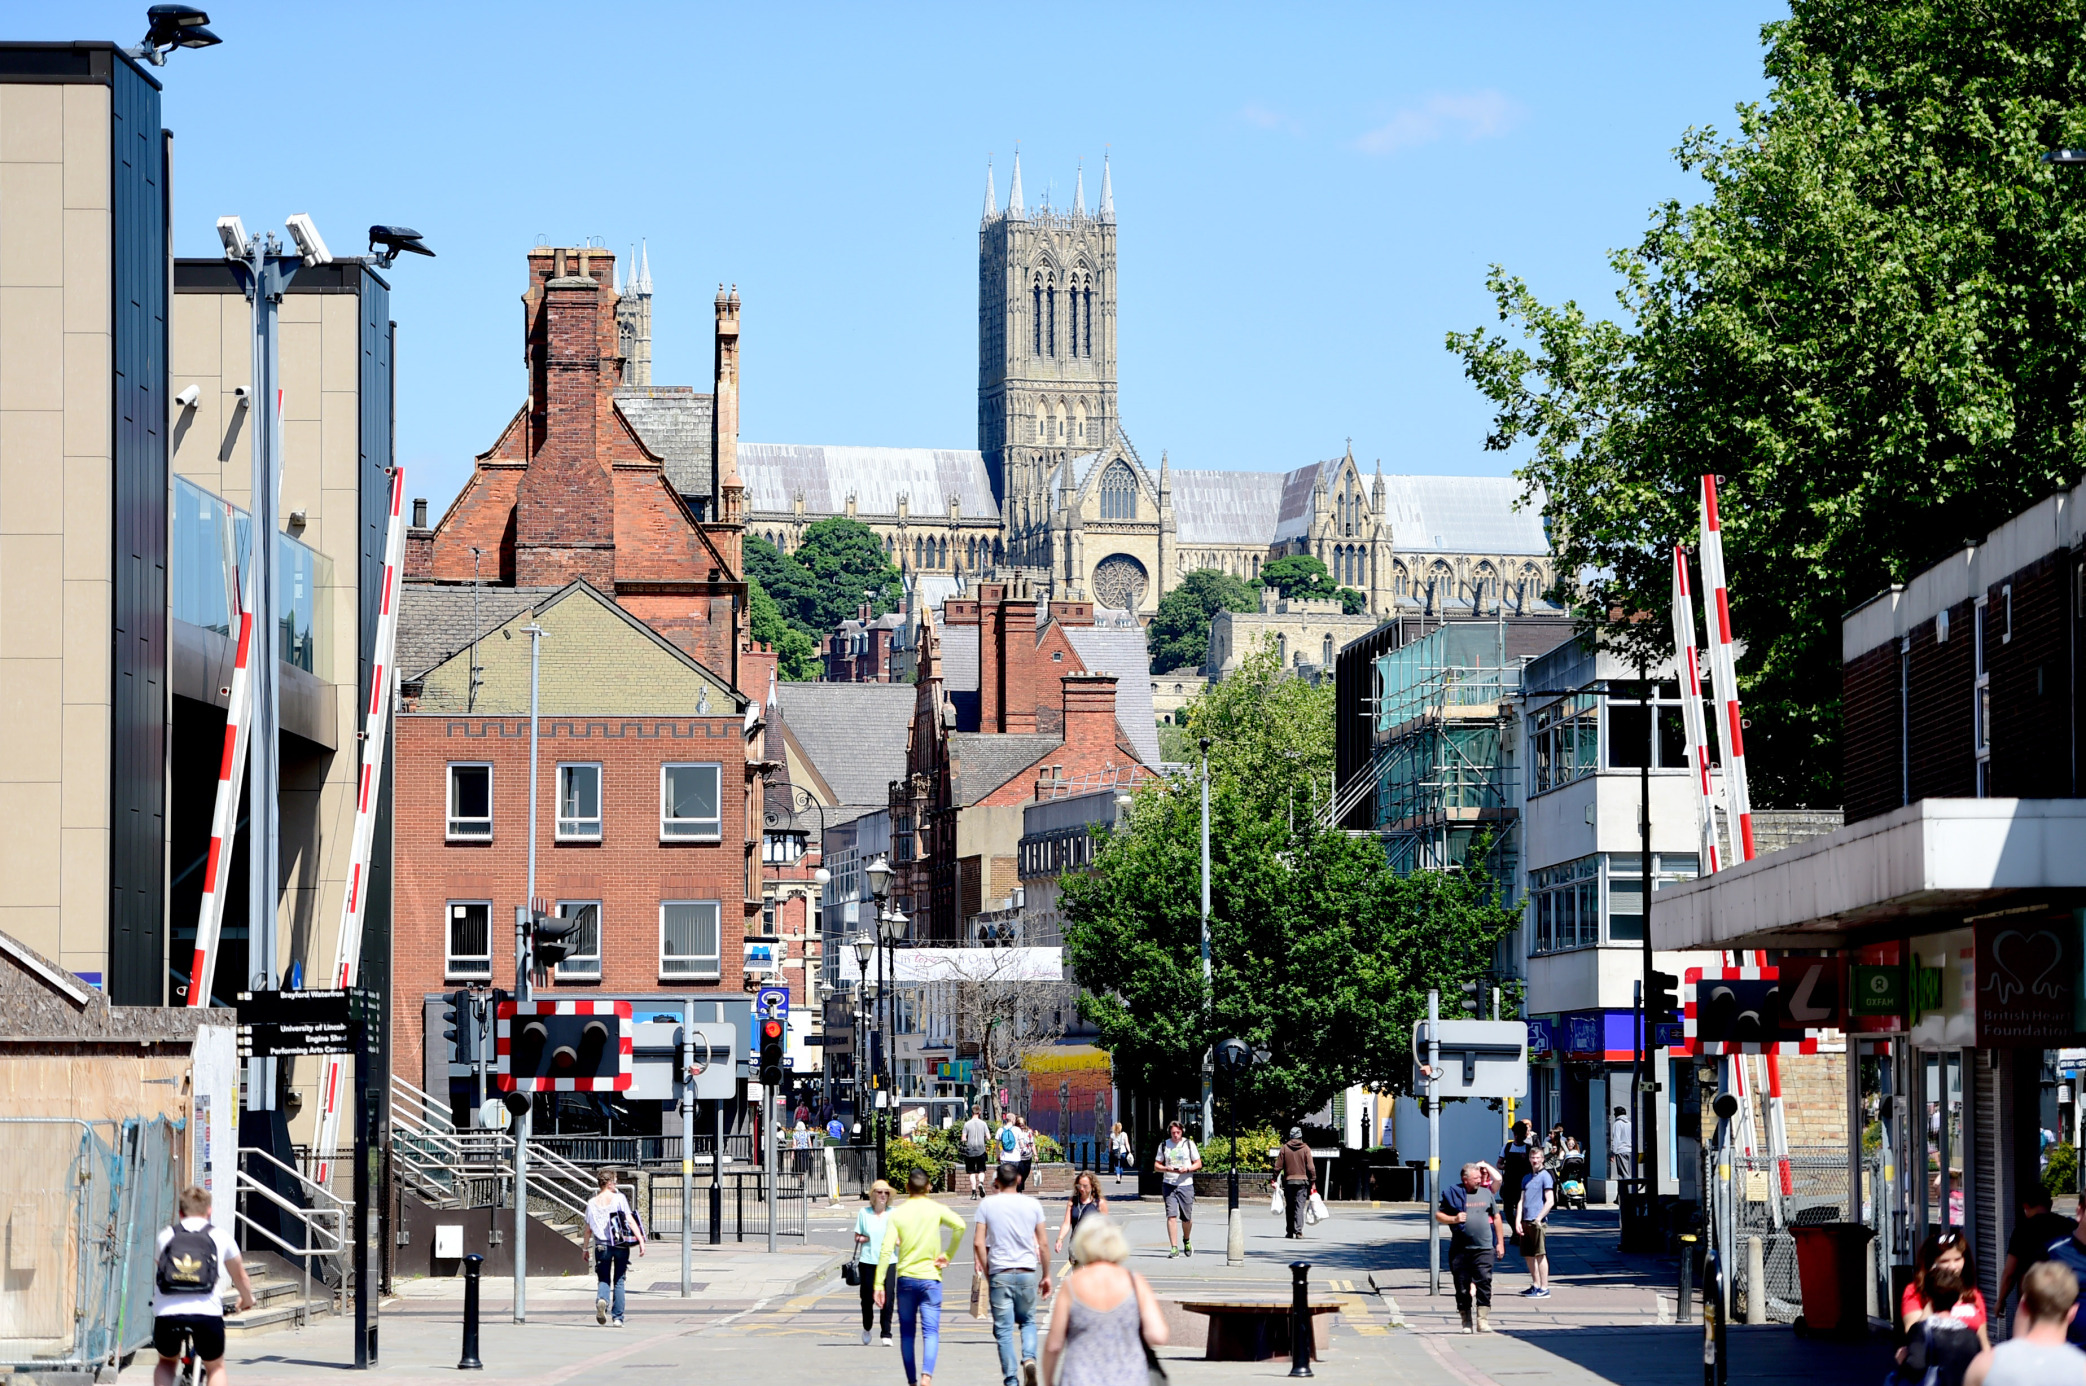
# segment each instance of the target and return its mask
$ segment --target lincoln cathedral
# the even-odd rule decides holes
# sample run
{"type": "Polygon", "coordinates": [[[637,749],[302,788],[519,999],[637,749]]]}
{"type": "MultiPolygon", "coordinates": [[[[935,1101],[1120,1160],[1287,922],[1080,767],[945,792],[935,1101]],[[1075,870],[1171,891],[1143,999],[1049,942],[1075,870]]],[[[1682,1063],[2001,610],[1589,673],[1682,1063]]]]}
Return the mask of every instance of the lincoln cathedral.
{"type": "MultiPolygon", "coordinates": [[[[1027,203],[1017,155],[1003,206],[988,167],[979,232],[977,450],[740,443],[747,529],[790,551],[809,524],[831,515],[849,515],[876,531],[922,601],[933,603],[982,576],[1024,581],[1039,594],[1083,600],[1146,619],[1187,572],[1210,567],[1251,580],[1274,557],[1316,555],[1340,584],[1364,592],[1372,614],[1452,616],[1540,610],[1554,573],[1538,504],[1515,505],[1521,488],[1511,479],[1393,474],[1359,465],[1352,451],[1283,471],[1215,471],[1174,464],[1162,448],[1154,465],[1131,441],[1118,401],[1116,216],[1111,171],[1104,161],[1097,204],[1088,206],[1082,171],[1069,209],[1027,203]]],[[[635,263],[616,316],[623,335],[625,411],[699,411],[700,397],[650,388],[650,265],[635,263]]]]}

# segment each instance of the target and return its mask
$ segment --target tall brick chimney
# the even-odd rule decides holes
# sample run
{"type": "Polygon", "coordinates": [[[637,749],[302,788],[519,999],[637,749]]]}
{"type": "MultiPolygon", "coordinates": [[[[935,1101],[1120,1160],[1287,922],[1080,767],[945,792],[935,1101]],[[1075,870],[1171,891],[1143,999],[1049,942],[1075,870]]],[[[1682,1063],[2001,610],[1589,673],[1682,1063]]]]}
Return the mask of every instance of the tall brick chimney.
{"type": "Polygon", "coordinates": [[[1083,770],[1102,768],[1097,764],[1087,764],[1085,757],[1107,757],[1111,764],[1118,739],[1116,715],[1117,675],[1105,673],[1071,673],[1061,678],[1064,724],[1064,750],[1066,757],[1083,770]]]}
{"type": "Polygon", "coordinates": [[[515,582],[527,586],[554,586],[581,577],[607,593],[614,590],[614,495],[609,466],[602,454],[603,432],[621,370],[614,314],[613,257],[602,250],[544,247],[530,254],[531,285],[524,298],[531,386],[530,447],[516,505],[515,582]]]}
{"type": "Polygon", "coordinates": [[[710,519],[718,526],[730,528],[712,532],[736,572],[741,565],[741,529],[745,521],[744,491],[736,461],[736,447],[739,430],[739,325],[740,303],[735,284],[729,293],[720,284],[715,301],[715,349],[712,424],[713,488],[710,519]]]}

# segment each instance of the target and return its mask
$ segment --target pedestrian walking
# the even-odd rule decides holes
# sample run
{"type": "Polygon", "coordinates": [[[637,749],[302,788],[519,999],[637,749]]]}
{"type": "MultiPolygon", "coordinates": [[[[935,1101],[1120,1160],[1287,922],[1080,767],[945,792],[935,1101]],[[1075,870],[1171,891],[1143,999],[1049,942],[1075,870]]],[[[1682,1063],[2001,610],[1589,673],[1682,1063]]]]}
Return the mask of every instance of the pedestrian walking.
{"type": "Polygon", "coordinates": [[[1464,1333],[1490,1333],[1489,1310],[1491,1305],[1493,1273],[1496,1259],[1504,1253],[1504,1235],[1497,1193],[1482,1182],[1488,1172],[1497,1180],[1497,1173],[1481,1161],[1463,1165],[1460,1184],[1443,1190],[1434,1221],[1452,1228],[1450,1262],[1456,1302],[1464,1333]]]}
{"type": "Polygon", "coordinates": [[[837,1112],[832,1115],[825,1128],[825,1132],[829,1141],[834,1144],[844,1144],[847,1134],[847,1127],[837,1112]]]}
{"type": "Polygon", "coordinates": [[[1525,1121],[1516,1121],[1511,1128],[1507,1142],[1503,1145],[1499,1166],[1502,1176],[1501,1195],[1511,1218],[1511,1210],[1518,1207],[1520,1189],[1531,1170],[1530,1152],[1535,1143],[1530,1139],[1529,1124],[1525,1121]]]}
{"type": "Polygon", "coordinates": [[[2010,1292],[2021,1284],[2027,1271],[2048,1258],[2050,1246],[2070,1236],[2077,1225],[2075,1221],[2053,1211],[2051,1197],[2045,1185],[2038,1180],[2025,1187],[2019,1194],[2020,1219],[2008,1242],[1998,1291],[1999,1307],[2004,1315],[2010,1292]]]}
{"type": "Polygon", "coordinates": [[[1202,1158],[1195,1142],[1187,1138],[1181,1122],[1170,1122],[1168,1137],[1155,1156],[1154,1167],[1161,1173],[1170,1248],[1170,1259],[1192,1255],[1192,1220],[1194,1195],[1193,1172],[1202,1168],[1202,1158]]]}
{"type": "Polygon", "coordinates": [[[806,1122],[799,1121],[791,1134],[791,1142],[794,1170],[798,1175],[809,1175],[812,1145],[812,1134],[806,1122]]]}
{"type": "Polygon", "coordinates": [[[1119,1182],[1125,1169],[1134,1167],[1130,1138],[1121,1122],[1114,1122],[1111,1129],[1110,1148],[1113,1177],[1119,1182]]]}
{"type": "Polygon", "coordinates": [[[224,1307],[219,1293],[220,1273],[228,1274],[238,1290],[238,1309],[242,1312],[253,1308],[255,1301],[240,1249],[231,1235],[210,1223],[211,1196],[200,1187],[191,1185],[179,1191],[176,1218],[158,1232],[156,1241],[152,1339],[158,1358],[153,1375],[154,1386],[173,1386],[186,1346],[204,1366],[208,1386],[226,1386],[224,1307]]]}
{"type": "Polygon", "coordinates": [[[645,1252],[645,1237],[636,1213],[618,1186],[614,1169],[603,1169],[598,1176],[598,1192],[585,1206],[585,1219],[593,1249],[597,1284],[596,1323],[623,1327],[625,1320],[625,1282],[632,1248],[641,1258],[645,1252]]]}
{"type": "Polygon", "coordinates": [[[896,1300],[901,1358],[909,1386],[931,1383],[939,1352],[943,1268],[949,1263],[949,1252],[967,1228],[960,1217],[928,1196],[932,1180],[924,1169],[913,1169],[907,1180],[907,1200],[889,1213],[877,1268],[875,1302],[881,1308],[891,1297],[896,1300]],[[953,1230],[955,1237],[945,1244],[944,1230],[953,1230]],[[920,1341],[916,1359],[916,1325],[920,1341]]]}
{"type": "Polygon", "coordinates": [[[2014,1335],[2008,1342],[1980,1353],[1966,1372],[1964,1386],[2068,1386],[2086,1379],[2086,1355],[2067,1341],[2067,1332],[2077,1313],[2078,1287],[2075,1277],[2063,1267],[2045,1260],[2030,1269],[2022,1278],[2020,1307],[2014,1319],[2014,1335]]]}
{"type": "MultiPolygon", "coordinates": [[[[854,1227],[856,1274],[860,1295],[862,1320],[861,1343],[869,1346],[878,1306],[876,1291],[877,1274],[894,1190],[886,1181],[879,1179],[870,1186],[868,1205],[858,1211],[854,1227]]],[[[881,1341],[884,1346],[892,1345],[892,1315],[894,1303],[888,1300],[881,1304],[881,1341]]]]}
{"type": "Polygon", "coordinates": [[[1286,1221],[1285,1238],[1299,1239],[1303,1236],[1304,1216],[1311,1195],[1315,1190],[1315,1166],[1311,1150],[1302,1138],[1301,1127],[1293,1126],[1278,1153],[1278,1171],[1285,1202],[1286,1221]]]}
{"type": "Polygon", "coordinates": [[[1036,1158],[1037,1144],[1035,1134],[1026,1121],[1025,1117],[1017,1116],[1014,1123],[1017,1140],[1017,1154],[1016,1163],[1018,1175],[1017,1190],[1024,1192],[1036,1158]]]}
{"type": "MultiPolygon", "coordinates": [[[[1901,1295],[1900,1319],[1907,1330],[1924,1318],[1943,1312],[1977,1334],[1982,1346],[1989,1346],[1988,1309],[1976,1284],[1977,1276],[1964,1233],[1958,1228],[1950,1227],[1929,1235],[1922,1244],[1916,1258],[1917,1271],[1901,1295]],[[1943,1272],[1956,1289],[1943,1297],[1935,1295],[1936,1272],[1943,1272]]],[[[2065,1248],[2078,1249],[2079,1243],[2069,1236],[2048,1250],[2051,1260],[2065,1261],[2070,1254],[2065,1248]]]]}
{"type": "Polygon", "coordinates": [[[1147,1280],[1124,1267],[1131,1250],[1122,1232],[1112,1218],[1096,1215],[1085,1219],[1071,1241],[1074,1269],[1066,1279],[1044,1348],[1042,1386],[1145,1386],[1162,1375],[1148,1364],[1147,1351],[1168,1343],[1167,1323],[1147,1280]]]}
{"type": "Polygon", "coordinates": [[[1019,1134],[1014,1125],[1014,1118],[1011,1113],[1003,1112],[1001,1116],[1001,1124],[994,1138],[996,1149],[996,1163],[1017,1162],[1020,1152],[1020,1141],[1019,1134]]]}
{"type": "Polygon", "coordinates": [[[1613,1178],[1624,1181],[1635,1179],[1631,1122],[1626,1108],[1618,1106],[1613,1109],[1613,1117],[1610,1133],[1610,1165],[1613,1178]]]}
{"type": "Polygon", "coordinates": [[[1083,1171],[1076,1175],[1064,1218],[1055,1242],[1055,1251],[1060,1254],[1064,1253],[1069,1239],[1075,1235],[1081,1222],[1090,1215],[1106,1215],[1108,1211],[1107,1198],[1100,1192],[1097,1174],[1090,1171],[1083,1171]]]}
{"type": "Polygon", "coordinates": [[[974,1199],[984,1197],[984,1183],[989,1147],[992,1142],[990,1126],[974,1107],[961,1130],[961,1144],[970,1194],[974,1199]]]}
{"type": "Polygon", "coordinates": [[[1004,1386],[1037,1386],[1037,1336],[1035,1308],[1038,1298],[1048,1298],[1051,1288],[1047,1220],[1040,1201],[1018,1192],[1018,1172],[1014,1165],[1002,1163],[995,1172],[995,1191],[979,1202],[973,1236],[974,1272],[986,1282],[1004,1386]]]}
{"type": "Polygon", "coordinates": [[[1531,1147],[1526,1154],[1531,1167],[1512,1205],[1516,1238],[1531,1278],[1530,1287],[1521,1293],[1530,1298],[1549,1298],[1546,1240],[1547,1219],[1556,1204],[1556,1177],[1546,1166],[1547,1156],[1540,1144],[1531,1147]]]}

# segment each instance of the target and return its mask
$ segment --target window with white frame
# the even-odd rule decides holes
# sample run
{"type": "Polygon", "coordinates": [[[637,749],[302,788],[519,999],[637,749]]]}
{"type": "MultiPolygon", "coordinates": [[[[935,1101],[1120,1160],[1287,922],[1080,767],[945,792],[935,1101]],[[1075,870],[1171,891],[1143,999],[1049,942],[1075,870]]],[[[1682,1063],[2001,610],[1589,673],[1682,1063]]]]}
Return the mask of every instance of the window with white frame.
{"type": "Polygon", "coordinates": [[[720,904],[714,901],[669,900],[660,903],[660,951],[659,974],[662,978],[716,978],[721,975],[720,904]]]}
{"type": "Polygon", "coordinates": [[[1530,720],[1532,771],[1530,793],[1540,793],[1560,787],[1599,770],[1598,700],[1590,695],[1577,695],[1540,708],[1530,720]]]}
{"type": "Polygon", "coordinates": [[[721,767],[717,764],[666,764],[662,769],[661,837],[671,839],[721,839],[721,767]]]}
{"type": "Polygon", "coordinates": [[[452,763],[448,767],[446,836],[452,839],[490,838],[492,834],[492,766],[487,763],[452,763]]]}
{"type": "MultiPolygon", "coordinates": [[[[1608,905],[1606,942],[1642,942],[1644,929],[1642,859],[1641,854],[1611,854],[1608,859],[1608,905]]],[[[1654,853],[1652,887],[1654,891],[1695,878],[1699,873],[1699,855],[1694,853],[1654,853]]]]}
{"type": "MultiPolygon", "coordinates": [[[[1604,702],[1607,719],[1607,766],[1612,769],[1641,769],[1649,758],[1653,769],[1684,770],[1689,768],[1688,748],[1678,683],[1671,681],[1654,683],[1650,707],[1641,699],[1641,686],[1630,680],[1611,684],[1604,702]]],[[[1705,706],[1706,726],[1713,726],[1714,720],[1705,706]]],[[[1716,754],[1712,738],[1711,756],[1716,754]]]]}
{"type": "Polygon", "coordinates": [[[600,978],[602,966],[601,902],[597,901],[577,901],[561,900],[556,903],[556,915],[563,919],[576,919],[579,925],[570,936],[570,953],[556,966],[559,979],[587,980],[600,978]]]}
{"type": "Polygon", "coordinates": [[[787,866],[795,864],[806,850],[807,834],[801,832],[769,830],[763,833],[763,864],[787,866]]]}
{"type": "Polygon", "coordinates": [[[602,835],[602,769],[598,763],[559,764],[557,771],[557,814],[555,836],[563,840],[598,840],[602,835]]]}
{"type": "Polygon", "coordinates": [[[1596,945],[1600,935],[1600,858],[1594,855],[1530,872],[1531,908],[1535,925],[1531,953],[1548,953],[1596,945]]]}
{"type": "Polygon", "coordinates": [[[1976,797],[1985,798],[1990,794],[1991,712],[1990,681],[1986,645],[1989,626],[1987,600],[1979,597],[1974,608],[1973,645],[1974,674],[1973,713],[1974,748],[1976,759],[1976,797]]]}
{"type": "Polygon", "coordinates": [[[451,979],[489,979],[491,975],[491,903],[487,901],[452,901],[446,903],[445,950],[445,976],[451,979]]]}

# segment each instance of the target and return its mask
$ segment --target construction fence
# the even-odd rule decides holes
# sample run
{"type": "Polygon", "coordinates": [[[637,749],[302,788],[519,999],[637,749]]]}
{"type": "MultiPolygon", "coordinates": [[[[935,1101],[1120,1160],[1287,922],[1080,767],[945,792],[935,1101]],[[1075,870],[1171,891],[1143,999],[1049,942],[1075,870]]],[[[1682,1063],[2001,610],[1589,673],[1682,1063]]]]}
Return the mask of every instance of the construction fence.
{"type": "MultiPolygon", "coordinates": [[[[1793,1228],[1862,1219],[1860,1199],[1850,1200],[1847,1152],[1838,1148],[1812,1148],[1777,1157],[1765,1152],[1730,1155],[1730,1245],[1717,1247],[1731,1283],[1731,1312],[1734,1322],[1755,1322],[1754,1294],[1763,1296],[1765,1322],[1792,1323],[1803,1311],[1793,1228]],[[1752,1283],[1756,1260],[1760,1271],[1760,1285],[1752,1283]],[[1757,1259],[1750,1244],[1756,1239],[1761,1243],[1757,1259]]],[[[1701,1188],[1711,1191],[1711,1207],[1716,1206],[1717,1158],[1713,1151],[1704,1150],[1701,1188]]]]}
{"type": "Polygon", "coordinates": [[[174,1216],[180,1123],[164,1118],[94,1121],[69,1118],[0,1117],[0,1201],[8,1215],[0,1249],[0,1366],[12,1371],[98,1371],[149,1342],[157,1234],[174,1216]]]}

